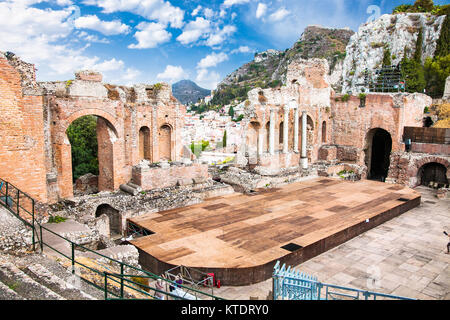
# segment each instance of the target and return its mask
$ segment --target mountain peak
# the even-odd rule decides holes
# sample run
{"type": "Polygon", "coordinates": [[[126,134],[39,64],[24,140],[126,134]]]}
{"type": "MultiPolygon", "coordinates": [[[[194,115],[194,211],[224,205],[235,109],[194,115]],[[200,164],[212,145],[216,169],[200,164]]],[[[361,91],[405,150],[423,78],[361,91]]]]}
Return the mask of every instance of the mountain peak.
{"type": "Polygon", "coordinates": [[[178,99],[182,104],[186,105],[198,102],[199,99],[202,99],[211,94],[210,90],[199,87],[196,83],[190,80],[186,79],[178,82],[172,85],[172,89],[174,97],[178,99]]]}

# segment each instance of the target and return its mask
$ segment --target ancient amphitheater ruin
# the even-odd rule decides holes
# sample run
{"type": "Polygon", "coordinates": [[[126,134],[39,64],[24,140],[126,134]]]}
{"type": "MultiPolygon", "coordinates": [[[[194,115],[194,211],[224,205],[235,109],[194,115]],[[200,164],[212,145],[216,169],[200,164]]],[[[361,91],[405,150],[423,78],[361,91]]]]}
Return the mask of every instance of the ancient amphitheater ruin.
{"type": "MultiPolygon", "coordinates": [[[[224,286],[248,286],[270,279],[277,262],[298,265],[330,250],[420,205],[422,195],[414,188],[420,185],[440,187],[440,196],[445,196],[450,176],[450,129],[424,128],[424,108],[432,104],[432,99],[425,94],[391,93],[370,93],[365,96],[344,96],[334,92],[328,81],[328,62],[320,59],[296,61],[289,66],[286,86],[270,89],[255,89],[249,92],[242,127],[242,142],[232,163],[213,167],[201,162],[180,142],[186,108],[174,98],[169,85],[116,86],[103,83],[101,74],[89,71],[78,72],[72,81],[40,82],[36,79],[34,66],[10,54],[0,53],[0,184],[0,192],[5,218],[2,227],[0,281],[4,299],[40,298],[47,299],[103,299],[105,293],[83,282],[77,286],[83,290],[62,289],[71,278],[68,269],[101,288],[110,288],[109,294],[121,297],[138,296],[150,291],[133,292],[122,284],[134,277],[134,285],[145,286],[137,278],[144,279],[156,298],[159,277],[171,280],[176,268],[189,268],[201,274],[188,279],[197,285],[190,294],[204,298],[217,298],[216,294],[198,285],[212,274],[224,286]],[[97,116],[99,176],[93,181],[100,192],[93,194],[74,193],[70,144],[66,132],[71,122],[85,115],[97,116]],[[23,279],[30,290],[13,290],[16,279],[23,279]],[[53,290],[41,289],[44,280],[53,290]],[[61,218],[62,223],[51,223],[55,217],[61,218]]],[[[174,291],[169,291],[167,297],[175,297],[174,291]]]]}

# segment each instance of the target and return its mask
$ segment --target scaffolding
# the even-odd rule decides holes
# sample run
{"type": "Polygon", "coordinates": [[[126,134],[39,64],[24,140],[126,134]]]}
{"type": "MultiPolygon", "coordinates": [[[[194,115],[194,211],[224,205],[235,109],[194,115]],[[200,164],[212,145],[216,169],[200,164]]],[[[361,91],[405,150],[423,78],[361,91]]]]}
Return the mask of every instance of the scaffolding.
{"type": "Polygon", "coordinates": [[[405,92],[406,88],[406,82],[402,74],[401,65],[396,65],[394,66],[385,66],[372,72],[371,72],[366,68],[364,72],[364,83],[358,85],[364,88],[364,92],[392,93],[399,92],[405,92]]]}
{"type": "Polygon", "coordinates": [[[211,273],[205,273],[198,270],[194,268],[183,266],[178,266],[173,268],[166,271],[163,276],[168,281],[166,284],[172,283],[168,291],[183,298],[191,300],[201,300],[201,298],[198,294],[198,292],[206,290],[211,295],[213,295],[213,290],[215,283],[214,275],[211,273]],[[182,285],[182,289],[178,289],[180,283],[182,285]]]}

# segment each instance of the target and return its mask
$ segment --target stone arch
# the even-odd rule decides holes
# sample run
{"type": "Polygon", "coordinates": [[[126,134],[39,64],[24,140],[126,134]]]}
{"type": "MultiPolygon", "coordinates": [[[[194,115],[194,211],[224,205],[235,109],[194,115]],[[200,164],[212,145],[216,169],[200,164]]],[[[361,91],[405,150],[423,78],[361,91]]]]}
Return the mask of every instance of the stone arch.
{"type": "Polygon", "coordinates": [[[424,186],[429,186],[430,182],[434,183],[438,183],[440,185],[448,185],[447,171],[448,171],[446,167],[442,164],[435,162],[429,162],[418,169],[417,183],[424,186]]]}
{"type": "Polygon", "coordinates": [[[116,187],[116,176],[114,168],[115,157],[114,150],[119,138],[115,119],[108,113],[98,109],[84,109],[73,113],[65,119],[53,124],[59,135],[57,134],[54,147],[55,157],[55,162],[58,169],[58,183],[60,191],[60,197],[67,198],[73,196],[73,186],[72,182],[73,178],[72,169],[72,148],[69,140],[67,136],[67,130],[72,122],[84,116],[91,115],[97,117],[98,163],[99,161],[99,170],[98,187],[99,191],[113,191],[116,187]]]}
{"type": "Polygon", "coordinates": [[[144,126],[140,128],[139,133],[139,160],[146,160],[151,161],[151,139],[150,135],[151,131],[150,130],[147,126],[144,126]]]}
{"type": "Polygon", "coordinates": [[[374,128],[369,130],[366,136],[365,159],[365,163],[367,167],[368,173],[368,179],[379,180],[384,182],[388,174],[390,163],[390,157],[392,150],[392,145],[393,143],[391,134],[386,130],[382,128],[374,128]]]}
{"type": "Polygon", "coordinates": [[[408,175],[410,178],[410,186],[415,187],[421,185],[422,182],[420,178],[421,174],[420,170],[428,164],[432,163],[440,165],[446,169],[446,177],[448,182],[450,182],[450,162],[448,159],[437,156],[427,156],[417,160],[413,163],[408,171],[408,175]]]}
{"type": "Polygon", "coordinates": [[[119,210],[115,209],[110,205],[105,203],[98,206],[95,213],[95,218],[104,218],[105,224],[101,229],[101,233],[110,237],[121,236],[123,231],[122,228],[122,218],[119,210]],[[105,234],[103,233],[108,233],[110,234],[105,234]]]}
{"type": "Polygon", "coordinates": [[[159,160],[166,160],[171,161],[172,159],[172,127],[168,124],[164,124],[159,128],[158,133],[159,160]]]}
{"type": "Polygon", "coordinates": [[[98,116],[96,117],[102,118],[108,121],[112,128],[117,139],[120,138],[120,137],[117,130],[118,126],[115,118],[111,114],[100,109],[94,108],[87,108],[75,112],[69,115],[65,120],[66,121],[62,121],[63,128],[63,132],[66,132],[70,124],[77,119],[84,116],[89,115],[98,116]]]}

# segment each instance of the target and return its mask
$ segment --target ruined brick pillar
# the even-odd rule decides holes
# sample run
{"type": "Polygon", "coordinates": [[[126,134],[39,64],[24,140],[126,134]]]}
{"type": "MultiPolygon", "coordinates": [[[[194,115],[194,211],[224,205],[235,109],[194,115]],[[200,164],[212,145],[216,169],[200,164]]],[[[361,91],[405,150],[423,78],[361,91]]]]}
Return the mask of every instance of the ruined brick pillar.
{"type": "Polygon", "coordinates": [[[98,189],[101,191],[113,191],[119,187],[115,185],[115,155],[114,144],[117,140],[117,137],[113,129],[108,125],[107,121],[99,117],[97,120],[98,153],[99,170],[98,189]]]}

